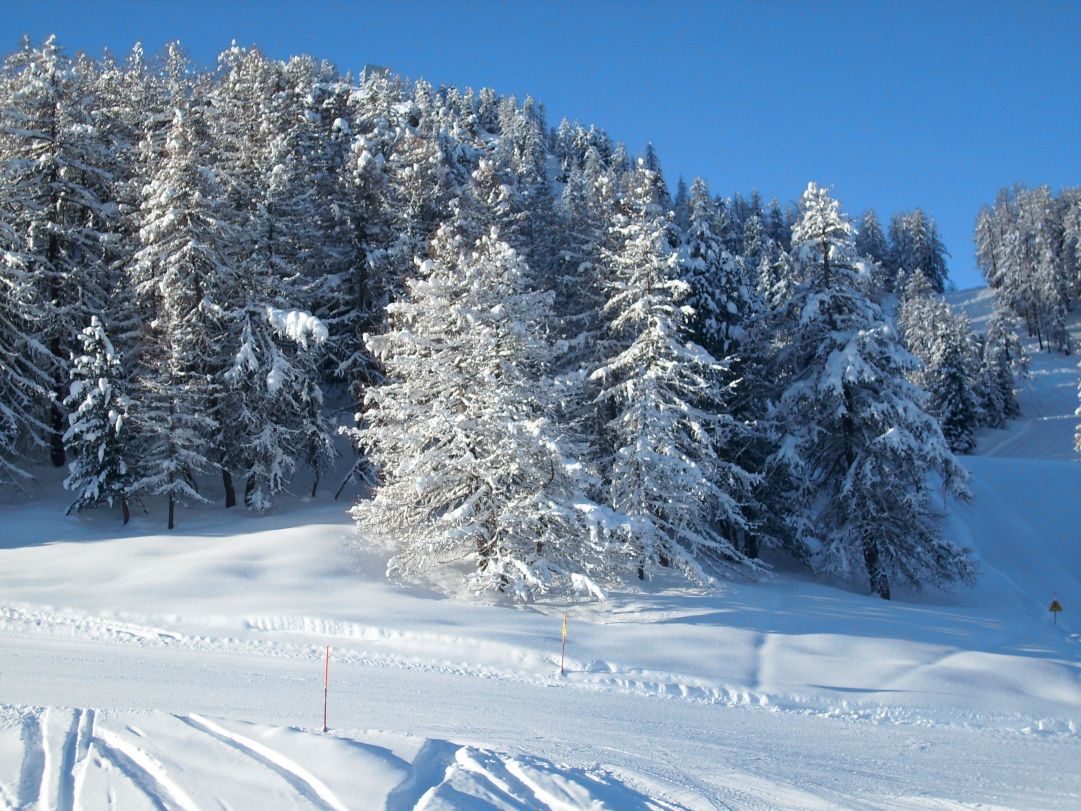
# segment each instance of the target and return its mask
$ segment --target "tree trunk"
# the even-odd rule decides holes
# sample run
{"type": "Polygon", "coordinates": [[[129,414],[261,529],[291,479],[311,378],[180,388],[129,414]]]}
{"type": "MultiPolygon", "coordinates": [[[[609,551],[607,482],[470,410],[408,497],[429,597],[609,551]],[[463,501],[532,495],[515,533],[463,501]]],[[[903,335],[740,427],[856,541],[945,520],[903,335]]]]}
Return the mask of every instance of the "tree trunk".
{"type": "MultiPolygon", "coordinates": [[[[823,288],[827,290],[831,287],[831,271],[829,261],[829,253],[830,251],[828,239],[823,239],[821,246],[823,261],[824,276],[823,283],[823,288]]],[[[831,327],[833,327],[832,320],[831,321],[831,327]]]]}
{"type": "Polygon", "coordinates": [[[355,477],[361,460],[358,457],[358,460],[347,475],[342,481],[334,495],[334,500],[337,501],[341,493],[349,482],[355,477]]]}
{"type": "Polygon", "coordinates": [[[223,466],[222,471],[223,484],[225,491],[225,507],[230,508],[236,506],[236,494],[232,479],[231,472],[223,466]]]}
{"type": "Polygon", "coordinates": [[[130,513],[128,500],[125,498],[121,498],[121,504],[123,520],[123,524],[126,525],[129,523],[130,517],[130,513]]]}
{"type": "Polygon", "coordinates": [[[65,432],[64,423],[64,414],[60,407],[60,401],[63,397],[63,393],[58,389],[50,406],[50,460],[54,467],[63,467],[66,462],[66,455],[63,438],[65,432]]]}
{"type": "Polygon", "coordinates": [[[877,543],[870,539],[865,539],[863,544],[865,563],[872,592],[886,600],[890,600],[890,589],[887,575],[882,568],[880,554],[877,543]]]}
{"type": "MultiPolygon", "coordinates": [[[[873,539],[865,537],[863,541],[863,549],[866,569],[869,577],[871,590],[884,599],[890,599],[890,592],[888,578],[882,567],[880,551],[877,543],[873,539]]],[[[845,412],[842,419],[842,426],[846,464],[846,473],[850,471],[856,460],[856,454],[854,445],[855,425],[853,414],[854,405],[850,389],[846,383],[843,394],[845,406],[845,412]]]]}
{"type": "Polygon", "coordinates": [[[748,534],[745,529],[741,528],[736,530],[737,543],[747,557],[753,559],[757,559],[760,553],[757,536],[752,533],[748,534]]]}
{"type": "Polygon", "coordinates": [[[174,521],[175,501],[174,496],[170,493],[168,501],[168,529],[172,530],[174,527],[174,521]]]}
{"type": "Polygon", "coordinates": [[[256,488],[256,479],[254,475],[249,475],[245,487],[244,499],[246,507],[251,508],[253,505],[252,496],[256,488]]]}
{"type": "Polygon", "coordinates": [[[313,485],[311,491],[311,497],[314,498],[316,497],[317,489],[320,482],[321,475],[319,471],[316,469],[313,485]]]}
{"type": "MultiPolygon", "coordinates": [[[[57,377],[53,390],[54,396],[50,405],[50,460],[55,467],[61,467],[67,462],[63,438],[65,431],[62,403],[67,392],[68,383],[64,361],[67,355],[64,349],[58,325],[52,327],[58,331],[49,341],[49,350],[57,366],[55,373],[57,377]]],[[[50,275],[49,296],[54,307],[63,307],[63,293],[55,271],[56,263],[60,256],[60,246],[56,231],[50,233],[46,255],[50,275]]],[[[61,201],[54,192],[51,197],[50,210],[57,219],[53,224],[58,227],[61,208],[61,201]]],[[[58,178],[57,162],[51,164],[47,184],[49,189],[54,189],[58,178]]],[[[54,114],[50,124],[51,144],[58,144],[58,125],[54,114]]]]}
{"type": "MultiPolygon", "coordinates": [[[[51,399],[49,420],[50,428],[50,460],[54,467],[62,467],[66,462],[66,453],[63,438],[66,431],[64,424],[65,418],[61,405],[66,394],[64,383],[57,378],[54,385],[53,395],[51,399]]],[[[55,358],[60,359],[62,348],[60,339],[58,335],[50,340],[50,351],[55,358]]],[[[57,375],[62,377],[62,373],[58,368],[57,375]]],[[[55,291],[55,295],[59,295],[59,291],[55,291]]]]}
{"type": "Polygon", "coordinates": [[[485,571],[489,564],[491,552],[491,541],[478,537],[475,544],[478,555],[478,571],[485,571]]]}

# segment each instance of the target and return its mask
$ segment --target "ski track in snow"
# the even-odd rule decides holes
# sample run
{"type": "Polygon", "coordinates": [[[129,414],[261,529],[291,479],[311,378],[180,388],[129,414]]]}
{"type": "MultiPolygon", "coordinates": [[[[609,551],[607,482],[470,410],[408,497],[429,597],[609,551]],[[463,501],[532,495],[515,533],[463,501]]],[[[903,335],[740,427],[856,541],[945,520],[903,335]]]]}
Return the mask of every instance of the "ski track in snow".
{"type": "Polygon", "coordinates": [[[39,717],[31,716],[25,718],[22,723],[22,737],[24,756],[21,764],[17,797],[19,808],[27,808],[47,797],[43,797],[46,753],[43,747],[43,738],[39,717]]]}
{"type": "Polygon", "coordinates": [[[94,742],[99,751],[119,768],[146,796],[155,807],[168,811],[199,811],[199,808],[182,788],[173,781],[161,763],[136,746],[118,735],[103,729],[96,736],[94,742]]]}
{"type": "MultiPolygon", "coordinates": [[[[105,724],[96,724],[93,711],[16,708],[0,706],[0,710],[15,711],[25,744],[16,796],[0,781],[0,799],[8,809],[152,808],[161,811],[196,811],[209,808],[280,807],[343,811],[382,808],[392,811],[431,808],[465,807],[480,809],[610,809],[673,811],[687,807],[639,793],[613,773],[602,770],[567,769],[535,757],[510,755],[431,739],[421,743],[410,763],[384,748],[363,747],[369,767],[398,769],[405,777],[383,794],[356,794],[366,775],[342,769],[329,771],[347,793],[332,788],[312,770],[328,766],[317,759],[305,738],[317,739],[314,733],[297,733],[304,763],[256,738],[274,734],[273,728],[250,725],[251,734],[242,734],[218,722],[196,714],[176,716],[158,712],[104,712],[105,724]],[[210,759],[163,762],[150,752],[154,746],[174,739],[181,728],[195,733],[187,746],[200,751],[220,746],[237,755],[223,773],[215,765],[223,756],[212,752],[210,759]],[[106,797],[80,797],[80,787],[86,783],[111,785],[106,797]],[[52,725],[66,730],[53,741],[43,741],[41,728],[52,725]]],[[[318,736],[321,749],[335,765],[347,764],[358,743],[346,738],[318,736]]]]}
{"type": "Polygon", "coordinates": [[[260,743],[237,733],[233,733],[207,719],[194,714],[181,720],[230,746],[235,748],[271,769],[297,790],[298,794],[304,797],[320,808],[330,811],[349,811],[346,807],[324,783],[304,768],[287,757],[260,743]]]}

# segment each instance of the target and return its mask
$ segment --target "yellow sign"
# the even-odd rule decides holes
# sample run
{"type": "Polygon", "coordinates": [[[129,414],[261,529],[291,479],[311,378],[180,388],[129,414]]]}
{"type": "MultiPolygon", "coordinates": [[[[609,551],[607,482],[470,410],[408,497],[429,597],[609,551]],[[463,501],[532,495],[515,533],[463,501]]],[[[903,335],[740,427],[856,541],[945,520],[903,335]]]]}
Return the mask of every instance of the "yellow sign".
{"type": "Polygon", "coordinates": [[[1049,610],[1056,613],[1063,610],[1061,605],[1057,599],[1052,601],[1049,610]]]}
{"type": "Polygon", "coordinates": [[[562,627],[562,639],[566,640],[568,635],[567,618],[567,614],[565,613],[563,618],[562,627]]]}

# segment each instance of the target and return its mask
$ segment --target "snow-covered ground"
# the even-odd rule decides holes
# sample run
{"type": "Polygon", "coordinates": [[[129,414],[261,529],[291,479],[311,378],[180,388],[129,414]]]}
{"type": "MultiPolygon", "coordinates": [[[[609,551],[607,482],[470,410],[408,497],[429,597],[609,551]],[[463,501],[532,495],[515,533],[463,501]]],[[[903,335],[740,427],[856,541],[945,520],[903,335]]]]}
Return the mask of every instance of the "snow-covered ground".
{"type": "MultiPolygon", "coordinates": [[[[327,493],[262,517],[215,507],[182,511],[176,532],[164,532],[160,509],[121,529],[117,515],[101,512],[66,518],[57,500],[0,507],[0,808],[561,808],[1081,808],[1081,552],[1076,517],[1081,472],[1073,446],[1077,359],[1042,354],[1033,360],[1034,385],[1021,397],[1026,419],[981,436],[980,455],[966,458],[975,499],[955,507],[946,524],[950,535],[973,550],[982,572],[978,586],[948,594],[902,594],[891,603],[786,572],[758,584],[734,583],[711,595],[666,582],[590,604],[486,605],[384,580],[385,552],[364,543],[327,493]],[[323,658],[330,645],[329,733],[322,734],[323,658]],[[566,676],[559,674],[561,619],[570,614],[566,676]],[[1047,609],[1054,596],[1066,607],[1055,626],[1047,609]]],[[[953,294],[978,319],[987,293],[953,294]]]]}

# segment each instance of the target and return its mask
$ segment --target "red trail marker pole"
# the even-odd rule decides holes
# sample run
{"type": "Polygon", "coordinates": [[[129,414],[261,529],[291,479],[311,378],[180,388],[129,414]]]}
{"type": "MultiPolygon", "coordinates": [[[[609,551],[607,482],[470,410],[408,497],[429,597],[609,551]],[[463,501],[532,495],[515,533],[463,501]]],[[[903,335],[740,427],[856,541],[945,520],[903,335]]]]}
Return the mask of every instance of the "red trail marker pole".
{"type": "Polygon", "coordinates": [[[323,719],[323,725],[322,732],[325,733],[328,731],[327,716],[329,677],[329,661],[330,645],[326,646],[324,677],[324,696],[323,719]]]}

